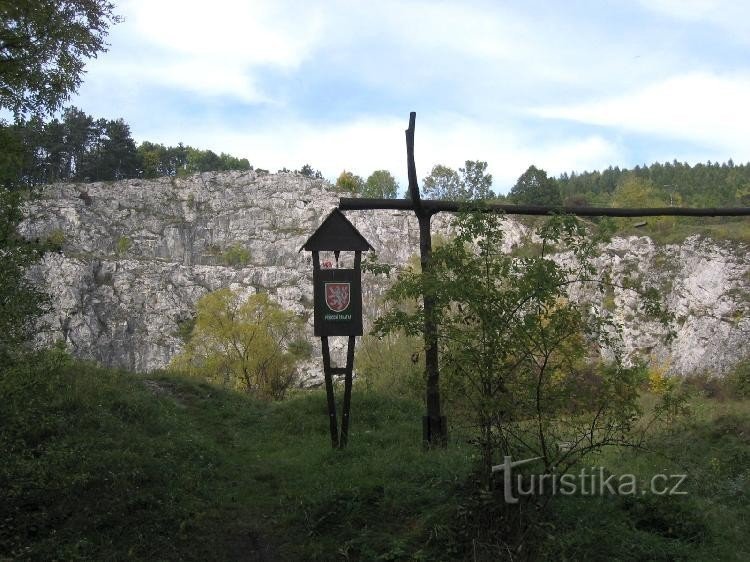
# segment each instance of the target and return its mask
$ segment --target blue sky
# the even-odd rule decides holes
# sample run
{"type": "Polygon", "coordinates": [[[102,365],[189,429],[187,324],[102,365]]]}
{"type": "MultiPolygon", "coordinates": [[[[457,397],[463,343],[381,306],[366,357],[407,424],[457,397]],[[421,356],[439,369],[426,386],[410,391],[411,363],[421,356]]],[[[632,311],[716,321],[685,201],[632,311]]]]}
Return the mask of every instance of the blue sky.
{"type": "Polygon", "coordinates": [[[388,169],[406,186],[404,132],[410,111],[417,111],[416,160],[420,180],[437,162],[457,169],[467,159],[488,161],[496,190],[506,192],[531,163],[554,174],[665,161],[750,161],[750,2],[717,0],[543,1],[350,1],[114,0],[124,21],[111,29],[109,51],[88,64],[83,86],[70,102],[96,117],[125,118],[135,139],[174,144],[179,142],[247,158],[255,167],[296,169],[308,162],[332,180],[345,168],[365,177],[377,169],[388,169]]]}

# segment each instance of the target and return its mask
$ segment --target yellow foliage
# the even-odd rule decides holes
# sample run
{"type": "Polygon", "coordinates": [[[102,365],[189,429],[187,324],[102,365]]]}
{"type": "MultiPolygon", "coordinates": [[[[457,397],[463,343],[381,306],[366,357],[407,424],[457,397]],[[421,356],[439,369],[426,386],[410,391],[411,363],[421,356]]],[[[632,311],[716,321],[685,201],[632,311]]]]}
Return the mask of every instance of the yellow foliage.
{"type": "Polygon", "coordinates": [[[663,363],[663,364],[650,368],[648,374],[648,383],[650,392],[656,395],[661,396],[674,389],[677,382],[675,378],[667,375],[668,363],[663,363]]]}
{"type": "MultiPolygon", "coordinates": [[[[612,205],[616,207],[629,208],[636,208],[665,207],[669,206],[669,202],[664,200],[657,191],[652,181],[629,175],[617,187],[613,195],[612,205]]],[[[651,217],[648,221],[649,226],[661,232],[672,229],[676,222],[675,217],[651,217]]],[[[617,219],[617,223],[623,226],[628,226],[633,222],[628,219],[617,219]]],[[[679,205],[679,200],[675,201],[673,196],[672,205],[679,205]]]]}
{"type": "Polygon", "coordinates": [[[295,378],[295,356],[287,351],[288,346],[299,337],[301,322],[293,313],[284,310],[263,293],[253,295],[243,301],[229,289],[222,289],[205,295],[198,303],[196,321],[189,340],[183,352],[172,361],[171,367],[237,389],[255,393],[262,398],[282,399],[295,378]]]}

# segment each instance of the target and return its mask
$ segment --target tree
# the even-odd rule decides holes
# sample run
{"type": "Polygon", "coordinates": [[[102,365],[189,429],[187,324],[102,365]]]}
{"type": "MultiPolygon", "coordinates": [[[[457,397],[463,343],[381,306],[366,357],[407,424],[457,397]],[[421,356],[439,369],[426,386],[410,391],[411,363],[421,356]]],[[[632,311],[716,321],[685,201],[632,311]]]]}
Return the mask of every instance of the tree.
{"type": "Polygon", "coordinates": [[[399,187],[396,180],[388,170],[376,170],[368,177],[362,189],[362,195],[366,197],[387,199],[396,197],[399,187]]]}
{"type": "MultiPolygon", "coordinates": [[[[629,174],[619,183],[613,194],[612,203],[613,207],[667,207],[667,202],[659,194],[652,181],[629,174]]],[[[677,217],[671,216],[649,217],[647,229],[665,232],[671,230],[676,225],[677,217]]],[[[633,224],[632,219],[616,218],[612,222],[619,228],[626,228],[633,224]]],[[[680,194],[675,194],[672,202],[676,199],[678,206],[681,201],[680,194]]]]}
{"type": "Polygon", "coordinates": [[[360,176],[356,175],[351,172],[345,170],[342,171],[337,180],[335,185],[336,189],[352,193],[360,193],[365,185],[364,181],[360,176]]]}
{"type": "MultiPolygon", "coordinates": [[[[631,444],[631,431],[638,416],[637,391],[641,373],[636,369],[625,369],[618,357],[614,316],[606,309],[570,299],[569,288],[586,284],[604,290],[608,277],[593,265],[599,240],[574,217],[553,217],[535,232],[541,243],[532,255],[520,258],[502,252],[502,217],[487,213],[462,214],[456,221],[457,237],[433,251],[430,272],[403,270],[387,294],[390,310],[375,322],[375,333],[382,336],[399,330],[415,336],[424,330],[424,309],[419,305],[425,285],[431,287],[435,298],[442,374],[447,397],[456,412],[476,430],[475,442],[481,451],[481,471],[485,484],[491,485],[492,466],[505,456],[518,458],[539,457],[545,472],[562,472],[587,455],[608,444],[631,444]],[[605,366],[595,363],[604,348],[616,359],[605,366]],[[559,245],[568,250],[569,259],[560,262],[552,254],[559,245]]],[[[666,321],[653,290],[641,304],[651,313],[666,321]]]]}
{"type": "Polygon", "coordinates": [[[220,163],[217,169],[225,171],[230,170],[247,170],[251,169],[249,161],[245,158],[239,158],[223,152],[219,156],[220,163]]]}
{"type": "Polygon", "coordinates": [[[17,116],[26,113],[45,113],[54,111],[80,86],[85,60],[107,50],[105,40],[110,25],[119,21],[112,3],[106,0],[1,0],[0,8],[0,107],[10,110],[17,116]]]}
{"type": "Polygon", "coordinates": [[[66,160],[66,168],[61,175],[64,179],[83,179],[84,162],[95,141],[96,130],[93,117],[74,107],[70,107],[64,112],[63,121],[65,130],[67,159],[66,160]]]}
{"type": "Polygon", "coordinates": [[[467,198],[473,200],[485,200],[495,197],[491,189],[492,183],[492,175],[486,173],[488,164],[484,161],[473,161],[467,160],[465,163],[465,168],[458,168],[462,178],[463,190],[467,198]]]}
{"type": "MultiPolygon", "coordinates": [[[[110,24],[119,20],[113,13],[113,5],[105,0],[0,0],[0,107],[13,113],[17,121],[23,114],[32,113],[39,115],[54,112],[80,84],[84,61],[105,50],[104,40],[110,24]]],[[[27,280],[26,270],[39,256],[43,247],[19,238],[17,228],[23,216],[19,193],[10,190],[23,186],[23,167],[26,154],[38,154],[40,143],[29,150],[18,130],[8,133],[5,122],[0,119],[0,152],[3,156],[3,164],[11,167],[1,171],[3,186],[0,190],[0,364],[7,365],[12,357],[19,352],[32,333],[37,317],[44,312],[47,298],[27,280]]]]}
{"type": "Polygon", "coordinates": [[[439,199],[457,200],[461,201],[487,199],[492,198],[493,194],[490,188],[492,184],[492,174],[486,174],[487,162],[466,160],[464,168],[459,168],[459,173],[449,167],[438,164],[433,167],[430,174],[423,179],[423,190],[425,195],[430,198],[439,199]]]}
{"type": "Polygon", "coordinates": [[[654,185],[652,181],[639,178],[633,175],[628,175],[618,184],[613,194],[612,205],[615,207],[657,207],[664,206],[665,202],[658,196],[654,185]]]}
{"type": "Polygon", "coordinates": [[[108,121],[105,127],[105,136],[102,143],[99,180],[117,180],[136,177],[139,167],[139,159],[135,144],[131,136],[129,126],[121,119],[108,121]]]}
{"type": "Polygon", "coordinates": [[[221,160],[220,156],[210,150],[201,150],[188,147],[187,156],[186,171],[189,173],[202,172],[218,170],[221,168],[221,160]]]}
{"type": "Polygon", "coordinates": [[[562,206],[562,200],[559,187],[554,179],[548,177],[546,172],[531,165],[519,178],[516,183],[512,188],[510,192],[511,199],[518,204],[552,206],[562,206]]]}
{"type": "Polygon", "coordinates": [[[195,324],[184,351],[172,361],[172,368],[211,380],[239,390],[253,393],[262,398],[281,400],[296,379],[295,364],[300,357],[296,350],[308,349],[300,344],[302,320],[293,313],[284,310],[264,293],[255,294],[244,300],[228,289],[221,289],[203,296],[198,303],[195,324]]]}
{"type": "Polygon", "coordinates": [[[148,179],[164,176],[174,175],[169,168],[167,150],[162,144],[153,143],[148,141],[143,141],[137,148],[139,164],[139,176],[148,179]]]}
{"type": "Polygon", "coordinates": [[[29,266],[39,259],[45,247],[23,240],[18,233],[17,226],[24,216],[21,210],[21,193],[0,187],[0,366],[7,366],[17,357],[36,330],[36,321],[39,315],[46,311],[50,297],[38,289],[29,279],[26,273],[29,266]]]}
{"type": "Polygon", "coordinates": [[[438,199],[460,200],[465,198],[462,185],[461,180],[457,172],[449,167],[438,164],[433,167],[429,175],[423,179],[422,188],[425,196],[429,198],[438,199]]]}
{"type": "Polygon", "coordinates": [[[300,175],[310,178],[317,179],[322,179],[322,174],[319,170],[315,170],[310,164],[305,164],[299,171],[300,175]]]}

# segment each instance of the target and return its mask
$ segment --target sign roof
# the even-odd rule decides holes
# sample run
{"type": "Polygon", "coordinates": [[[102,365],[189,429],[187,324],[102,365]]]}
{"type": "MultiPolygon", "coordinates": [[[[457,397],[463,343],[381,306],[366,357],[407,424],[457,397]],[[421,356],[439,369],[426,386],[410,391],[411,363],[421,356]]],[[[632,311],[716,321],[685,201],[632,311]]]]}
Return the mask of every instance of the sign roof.
{"type": "Polygon", "coordinates": [[[335,208],[299,250],[314,251],[362,251],[373,250],[373,248],[360,232],[352,225],[339,209],[335,208]]]}

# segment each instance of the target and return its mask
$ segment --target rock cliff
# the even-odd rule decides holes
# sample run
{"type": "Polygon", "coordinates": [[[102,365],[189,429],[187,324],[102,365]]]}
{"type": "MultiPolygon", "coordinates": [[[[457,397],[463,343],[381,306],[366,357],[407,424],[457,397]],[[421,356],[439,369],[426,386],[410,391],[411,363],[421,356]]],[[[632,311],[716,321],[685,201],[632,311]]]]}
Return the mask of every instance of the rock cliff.
{"type": "MultiPolygon", "coordinates": [[[[56,240],[62,251],[49,254],[29,273],[53,295],[54,310],[45,318],[48,329],[38,335],[41,343],[62,339],[75,355],[109,365],[143,372],[165,366],[183,345],[180,328],[191,320],[197,300],[207,292],[226,286],[247,292],[266,291],[283,306],[309,318],[311,342],[312,268],[309,254],[297,251],[338,201],[338,194],[324,181],[291,174],[258,174],[251,172],[202,173],[191,177],[84,184],[61,184],[45,187],[42,198],[28,205],[27,218],[19,228],[26,237],[56,240]]],[[[619,275],[637,275],[662,288],[675,318],[676,339],[666,347],[659,339],[662,328],[636,314],[634,297],[626,291],[614,291],[609,302],[624,323],[625,349],[629,356],[643,353],[668,364],[671,371],[685,373],[706,369],[722,373],[750,352],[750,262],[747,247],[693,237],[678,245],[658,246],[646,237],[615,239],[601,251],[601,263],[612,263],[619,275]]],[[[415,218],[404,211],[347,212],[347,216],[376,249],[382,262],[404,263],[418,251],[418,230],[415,218]]],[[[363,281],[367,329],[386,281],[366,276],[363,281]]],[[[508,220],[507,249],[520,243],[529,234],[520,222],[508,220]]],[[[313,382],[321,376],[320,360],[314,357],[303,366],[303,380],[313,382]]],[[[449,216],[438,215],[433,221],[435,232],[449,232],[449,216]]],[[[333,347],[340,352],[343,340],[333,347]]]]}

